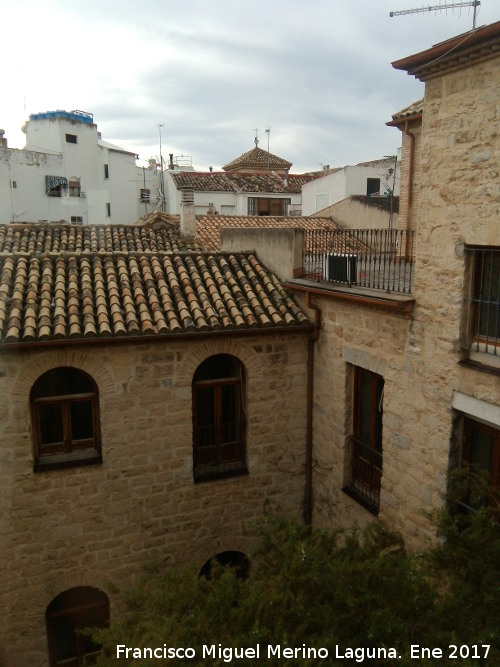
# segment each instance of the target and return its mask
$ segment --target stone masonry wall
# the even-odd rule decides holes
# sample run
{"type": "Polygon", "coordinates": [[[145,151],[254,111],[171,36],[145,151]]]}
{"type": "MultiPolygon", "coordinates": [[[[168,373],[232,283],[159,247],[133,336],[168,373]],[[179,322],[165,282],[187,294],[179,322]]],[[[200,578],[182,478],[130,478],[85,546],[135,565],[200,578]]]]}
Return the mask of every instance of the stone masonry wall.
{"type": "Polygon", "coordinates": [[[59,347],[1,352],[0,371],[1,452],[0,457],[0,551],[2,555],[0,658],[1,667],[47,667],[47,646],[44,613],[52,598],[77,584],[99,587],[109,595],[112,615],[119,611],[120,595],[110,591],[109,581],[126,588],[147,562],[171,563],[190,559],[200,568],[211,556],[229,549],[248,553],[252,542],[251,522],[269,512],[301,518],[303,509],[307,344],[305,335],[291,333],[283,336],[216,338],[189,341],[59,347]],[[34,473],[28,393],[41,373],[58,366],[73,366],[91,374],[98,386],[104,464],[34,473]],[[243,362],[246,373],[247,449],[248,475],[194,484],[192,472],[192,377],[198,365],[211,354],[231,353],[243,362]]]}
{"type": "MultiPolygon", "coordinates": [[[[496,57],[429,81],[426,85],[421,143],[417,140],[418,159],[415,164],[412,215],[416,221],[417,237],[415,277],[415,309],[409,321],[370,307],[345,303],[321,296],[316,302],[322,311],[322,326],[315,356],[314,419],[314,521],[336,525],[362,524],[374,517],[341,492],[346,468],[346,438],[352,431],[352,363],[381,374],[385,378],[383,426],[383,472],[379,517],[401,532],[412,547],[420,549],[434,538],[434,530],[424,515],[424,511],[443,504],[455,420],[460,416],[452,407],[456,391],[490,406],[500,406],[500,376],[458,364],[465,356],[460,337],[461,323],[466,309],[464,304],[465,262],[462,243],[500,244],[500,132],[500,59],[496,57]]],[[[406,193],[402,183],[400,225],[403,217],[406,193]]],[[[404,139],[403,154],[409,143],[404,139]]]]}

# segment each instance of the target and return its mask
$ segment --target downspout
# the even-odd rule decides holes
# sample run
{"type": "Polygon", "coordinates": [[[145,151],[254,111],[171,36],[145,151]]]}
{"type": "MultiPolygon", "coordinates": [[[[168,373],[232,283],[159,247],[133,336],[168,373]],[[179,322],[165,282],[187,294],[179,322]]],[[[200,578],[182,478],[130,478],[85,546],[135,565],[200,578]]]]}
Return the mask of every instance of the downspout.
{"type": "Polygon", "coordinates": [[[306,307],[314,311],[314,327],[308,339],[307,378],[307,406],[306,429],[306,450],[305,473],[304,512],[304,521],[307,527],[312,525],[312,513],[313,497],[312,488],[313,452],[313,415],[314,361],[314,346],[319,336],[319,331],[321,323],[321,311],[319,307],[311,302],[311,291],[306,291],[306,307]]]}
{"type": "Polygon", "coordinates": [[[405,259],[409,260],[410,254],[409,243],[410,217],[410,212],[412,203],[413,183],[414,160],[415,142],[415,136],[409,129],[409,120],[407,119],[404,126],[403,132],[409,137],[410,141],[409,168],[408,166],[408,195],[407,200],[406,223],[406,229],[407,233],[406,236],[405,259]]]}

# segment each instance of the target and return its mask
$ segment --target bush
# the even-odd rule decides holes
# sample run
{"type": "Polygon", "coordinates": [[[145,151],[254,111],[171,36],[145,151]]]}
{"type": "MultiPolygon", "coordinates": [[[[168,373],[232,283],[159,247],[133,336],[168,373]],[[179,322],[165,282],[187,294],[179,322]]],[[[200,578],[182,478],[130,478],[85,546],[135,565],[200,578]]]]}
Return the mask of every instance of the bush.
{"type": "MultiPolygon", "coordinates": [[[[252,557],[249,579],[241,580],[232,569],[213,565],[211,578],[198,577],[192,567],[171,568],[147,574],[126,596],[126,611],[105,630],[98,633],[104,649],[97,663],[100,667],[116,666],[116,646],[120,644],[129,647],[194,647],[197,657],[184,661],[179,658],[120,658],[120,665],[148,666],[157,664],[228,665],[229,650],[260,647],[260,661],[252,657],[233,659],[232,664],[246,665],[339,665],[354,664],[409,667],[434,664],[431,658],[410,657],[411,644],[443,649],[443,657],[435,664],[461,666],[500,663],[498,640],[498,621],[500,609],[500,535],[490,511],[484,509],[471,516],[458,519],[445,512],[437,517],[444,541],[426,554],[408,554],[400,537],[375,521],[365,531],[311,531],[293,522],[269,519],[259,526],[258,546],[252,557]],[[448,659],[450,644],[468,646],[492,644],[487,661],[466,657],[474,649],[457,649],[457,659],[448,659]],[[299,649],[297,657],[284,659],[275,655],[267,656],[267,645],[299,649]],[[396,648],[398,657],[361,657],[360,649],[396,648]],[[329,658],[306,659],[308,647],[328,649],[329,658]],[[202,645],[215,646],[215,655],[203,656],[202,645]],[[359,649],[349,660],[346,649],[359,649]],[[227,651],[219,657],[219,645],[227,651]],[[337,648],[345,658],[336,658],[337,648]]],[[[479,646],[475,652],[484,656],[484,650],[479,646]]]]}

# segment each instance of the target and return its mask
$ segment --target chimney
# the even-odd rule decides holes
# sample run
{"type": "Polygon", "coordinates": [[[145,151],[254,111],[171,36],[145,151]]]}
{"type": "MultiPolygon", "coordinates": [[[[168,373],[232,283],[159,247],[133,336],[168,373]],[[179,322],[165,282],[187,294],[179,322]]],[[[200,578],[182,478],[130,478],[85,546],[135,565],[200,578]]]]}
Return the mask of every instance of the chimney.
{"type": "Polygon", "coordinates": [[[174,169],[173,154],[174,153],[170,153],[169,156],[169,169],[172,170],[174,169]]]}
{"type": "Polygon", "coordinates": [[[196,235],[196,220],[194,202],[194,192],[192,188],[183,188],[181,195],[180,218],[180,231],[182,236],[190,238],[194,238],[196,235]]]}
{"type": "Polygon", "coordinates": [[[5,130],[1,129],[0,130],[0,148],[6,149],[8,147],[7,144],[7,140],[4,136],[5,134],[5,130]]]}

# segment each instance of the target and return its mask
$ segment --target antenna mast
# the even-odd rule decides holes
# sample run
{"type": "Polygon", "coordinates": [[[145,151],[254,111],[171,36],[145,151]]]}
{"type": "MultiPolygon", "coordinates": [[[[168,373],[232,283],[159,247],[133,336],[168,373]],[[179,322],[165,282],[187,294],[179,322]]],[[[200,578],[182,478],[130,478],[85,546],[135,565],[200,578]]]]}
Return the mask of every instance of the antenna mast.
{"type": "Polygon", "coordinates": [[[392,11],[389,14],[390,17],[419,13],[452,9],[461,9],[467,7],[474,7],[473,18],[473,25],[472,29],[474,30],[476,26],[477,7],[481,4],[481,0],[470,0],[468,1],[453,2],[425,7],[410,9],[408,10],[392,11]]]}

